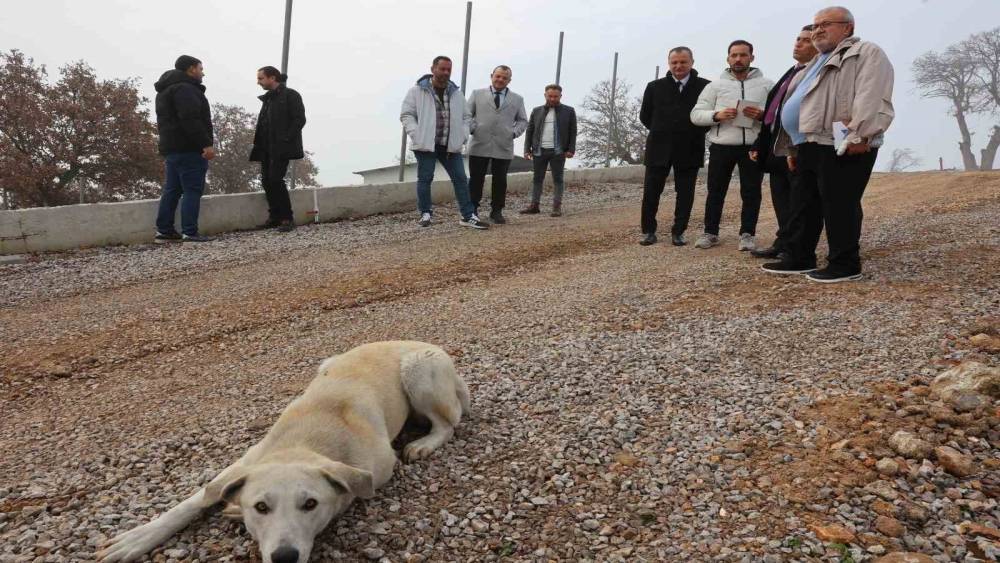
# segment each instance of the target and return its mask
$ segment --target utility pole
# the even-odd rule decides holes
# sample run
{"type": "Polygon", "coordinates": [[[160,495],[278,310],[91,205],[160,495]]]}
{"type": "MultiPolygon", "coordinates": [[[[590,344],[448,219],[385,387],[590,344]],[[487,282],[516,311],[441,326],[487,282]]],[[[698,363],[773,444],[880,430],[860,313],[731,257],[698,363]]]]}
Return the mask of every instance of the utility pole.
{"type": "Polygon", "coordinates": [[[660,70],[660,66],[658,65],[657,64],[654,80],[660,79],[659,78],[660,70]]]}
{"type": "Polygon", "coordinates": [[[400,154],[399,158],[400,162],[398,176],[398,181],[403,183],[406,161],[406,156],[407,136],[405,126],[402,130],[402,136],[400,154]]]}
{"type": "Polygon", "coordinates": [[[614,146],[616,123],[615,117],[616,109],[615,101],[616,95],[617,69],[619,52],[614,52],[613,76],[611,85],[609,119],[608,146],[605,168],[610,167],[612,150],[614,146]]]}
{"type": "Polygon", "coordinates": [[[464,46],[463,55],[463,62],[461,84],[461,90],[464,96],[466,91],[466,87],[468,63],[468,56],[470,40],[472,9],[472,2],[468,0],[467,5],[464,46]]]}
{"type": "Polygon", "coordinates": [[[559,35],[559,39],[557,59],[557,66],[556,71],[555,84],[559,85],[561,76],[561,67],[563,51],[564,32],[560,31],[559,35]]]}

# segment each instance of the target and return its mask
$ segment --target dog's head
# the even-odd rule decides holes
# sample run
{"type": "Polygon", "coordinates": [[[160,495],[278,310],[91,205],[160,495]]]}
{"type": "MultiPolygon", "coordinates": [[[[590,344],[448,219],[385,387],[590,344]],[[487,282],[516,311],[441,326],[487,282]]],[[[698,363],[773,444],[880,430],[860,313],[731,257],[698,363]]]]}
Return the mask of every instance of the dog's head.
{"type": "Polygon", "coordinates": [[[328,525],[332,518],[346,509],[354,497],[371,498],[374,494],[372,473],[339,462],[329,461],[316,465],[300,463],[278,464],[267,464],[245,467],[234,467],[222,473],[205,488],[204,505],[209,506],[222,502],[238,507],[247,529],[259,543],[264,563],[300,563],[308,560],[316,536],[328,525]]]}

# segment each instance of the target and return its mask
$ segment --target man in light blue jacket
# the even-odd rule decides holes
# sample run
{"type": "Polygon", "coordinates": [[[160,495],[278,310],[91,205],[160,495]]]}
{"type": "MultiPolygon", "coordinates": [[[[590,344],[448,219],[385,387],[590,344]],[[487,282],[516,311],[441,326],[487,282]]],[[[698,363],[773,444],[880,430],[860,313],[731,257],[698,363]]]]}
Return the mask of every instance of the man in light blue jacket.
{"type": "Polygon", "coordinates": [[[432,211],[431,188],[436,162],[440,162],[450,176],[461,215],[460,225],[476,229],[487,229],[489,225],[479,220],[471,201],[462,150],[468,136],[471,117],[466,110],[465,100],[459,88],[450,80],[452,61],[446,56],[434,57],[430,73],[423,76],[409,89],[402,103],[400,119],[409,138],[418,166],[417,193],[418,205],[421,216],[419,224],[424,227],[431,225],[432,211]]]}

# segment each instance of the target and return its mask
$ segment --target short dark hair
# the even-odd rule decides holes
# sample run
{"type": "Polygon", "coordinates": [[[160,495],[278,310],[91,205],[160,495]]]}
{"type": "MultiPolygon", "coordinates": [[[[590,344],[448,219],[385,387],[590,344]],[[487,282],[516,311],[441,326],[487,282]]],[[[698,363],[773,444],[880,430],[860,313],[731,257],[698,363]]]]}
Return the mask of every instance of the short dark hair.
{"type": "Polygon", "coordinates": [[[754,49],[752,44],[745,40],[739,39],[730,43],[727,49],[727,56],[731,51],[732,47],[737,46],[744,45],[748,47],[751,55],[753,54],[754,49]]]}
{"type": "Polygon", "coordinates": [[[552,90],[556,90],[560,92],[562,92],[562,88],[560,85],[556,84],[550,84],[546,86],[545,87],[545,91],[552,90]]]}
{"type": "Polygon", "coordinates": [[[814,30],[815,26],[813,24],[809,24],[802,27],[801,31],[806,31],[811,32],[814,30]]]}
{"type": "Polygon", "coordinates": [[[193,56],[187,55],[181,55],[176,59],[174,67],[176,70],[183,71],[187,71],[190,67],[195,66],[202,63],[202,61],[193,56]]]}
{"type": "Polygon", "coordinates": [[[675,53],[686,52],[693,60],[693,54],[692,50],[688,47],[684,46],[678,46],[671,49],[668,53],[668,58],[675,53]]]}
{"type": "Polygon", "coordinates": [[[286,83],[288,78],[286,74],[280,72],[280,70],[273,66],[265,66],[258,69],[258,72],[262,72],[265,76],[276,79],[279,83],[286,83]]]}
{"type": "Polygon", "coordinates": [[[443,61],[452,62],[452,61],[449,57],[441,55],[439,55],[434,58],[432,62],[432,67],[437,66],[439,62],[443,60],[443,61]]]}
{"type": "Polygon", "coordinates": [[[502,70],[506,71],[512,75],[512,71],[510,67],[506,65],[499,65],[495,67],[491,73],[491,77],[497,70],[502,70]]]}

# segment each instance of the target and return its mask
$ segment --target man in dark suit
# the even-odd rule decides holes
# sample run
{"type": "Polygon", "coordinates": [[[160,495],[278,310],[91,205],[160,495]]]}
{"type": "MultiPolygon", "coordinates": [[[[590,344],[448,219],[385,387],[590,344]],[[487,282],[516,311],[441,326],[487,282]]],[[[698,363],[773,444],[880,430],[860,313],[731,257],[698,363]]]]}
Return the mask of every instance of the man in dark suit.
{"type": "Polygon", "coordinates": [[[529,119],[525,135],[524,157],[529,160],[533,160],[533,183],[530,204],[519,212],[523,214],[540,214],[540,202],[546,170],[551,168],[554,187],[553,207],[550,216],[557,217],[562,216],[562,200],[565,187],[564,178],[565,160],[573,157],[576,151],[577,129],[577,120],[574,107],[561,104],[562,88],[559,84],[550,84],[545,87],[545,104],[534,108],[529,119]]]}
{"type": "Polygon", "coordinates": [[[657,225],[656,216],[661,195],[671,168],[674,172],[675,189],[677,193],[672,230],[672,243],[678,247],[686,244],[683,234],[687,228],[693,204],[695,187],[698,171],[704,164],[706,128],[692,125],[690,114],[700,94],[709,81],[699,77],[693,67],[693,53],[689,48],[680,46],[671,49],[668,55],[669,72],[664,78],[650,82],[646,88],[641,105],[640,120],[649,131],[646,142],[645,153],[646,168],[641,213],[642,245],[655,244],[657,225]]]}
{"type": "Polygon", "coordinates": [[[789,226],[791,219],[791,203],[794,175],[788,168],[786,154],[775,154],[774,150],[776,138],[783,133],[780,116],[783,103],[791,92],[789,87],[793,80],[818,53],[812,42],[813,25],[805,25],[797,36],[793,49],[793,59],[797,62],[777,82],[768,95],[763,116],[763,126],[758,137],[750,151],[750,158],[759,163],[764,171],[769,173],[771,197],[778,225],[775,241],[770,247],[752,250],[751,255],[760,258],[778,258],[780,254],[787,250],[790,235],[789,226]]]}

